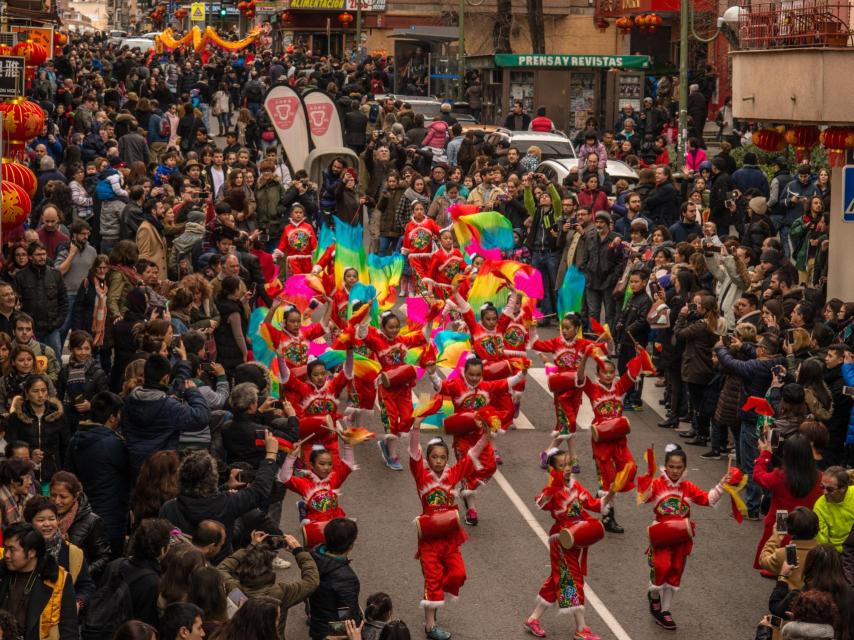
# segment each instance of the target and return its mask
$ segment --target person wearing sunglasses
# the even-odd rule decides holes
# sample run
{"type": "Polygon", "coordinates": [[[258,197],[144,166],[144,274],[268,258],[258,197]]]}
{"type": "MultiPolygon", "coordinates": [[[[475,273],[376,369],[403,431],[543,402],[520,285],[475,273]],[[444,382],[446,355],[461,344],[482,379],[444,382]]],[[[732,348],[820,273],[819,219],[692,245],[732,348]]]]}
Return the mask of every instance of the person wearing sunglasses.
{"type": "Polygon", "coordinates": [[[820,544],[827,543],[834,545],[837,551],[841,552],[845,541],[854,526],[854,492],[850,488],[851,481],[846,469],[840,466],[831,466],[823,473],[821,483],[823,494],[816,502],[813,509],[819,519],[819,531],[817,539],[820,544]]]}

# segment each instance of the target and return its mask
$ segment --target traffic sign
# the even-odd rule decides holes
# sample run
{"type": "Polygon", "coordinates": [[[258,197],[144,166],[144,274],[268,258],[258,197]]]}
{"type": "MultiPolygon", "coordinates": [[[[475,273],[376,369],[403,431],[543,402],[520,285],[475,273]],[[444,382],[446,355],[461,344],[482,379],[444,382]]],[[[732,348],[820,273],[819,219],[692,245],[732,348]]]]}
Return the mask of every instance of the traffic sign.
{"type": "Polygon", "coordinates": [[[854,165],[846,165],[843,170],[843,191],[844,201],[843,220],[846,222],[854,222],[854,165]]]}
{"type": "Polygon", "coordinates": [[[205,4],[202,2],[191,3],[190,19],[194,22],[205,22],[205,4]]]}

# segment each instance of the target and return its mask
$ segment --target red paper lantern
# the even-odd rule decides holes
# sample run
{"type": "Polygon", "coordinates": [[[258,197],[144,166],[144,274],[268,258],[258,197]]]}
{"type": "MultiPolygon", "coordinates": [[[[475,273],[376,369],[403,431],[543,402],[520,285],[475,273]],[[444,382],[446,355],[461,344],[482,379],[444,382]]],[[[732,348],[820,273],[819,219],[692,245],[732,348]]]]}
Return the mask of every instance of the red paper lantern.
{"type": "Polygon", "coordinates": [[[621,31],[626,32],[630,30],[635,23],[632,17],[628,16],[622,16],[615,21],[615,24],[621,31]]]}
{"type": "Polygon", "coordinates": [[[14,158],[24,153],[24,147],[29,140],[41,134],[45,121],[45,115],[43,110],[39,105],[21,97],[0,102],[0,115],[2,113],[5,156],[14,158]]]}
{"type": "Polygon", "coordinates": [[[607,20],[603,18],[599,18],[596,22],[596,27],[601,31],[605,31],[610,25],[610,24],[607,20]]]}
{"type": "Polygon", "coordinates": [[[0,55],[11,55],[11,47],[8,45],[1,43],[0,44],[0,55]]]}
{"type": "Polygon", "coordinates": [[[54,33],[54,44],[61,46],[64,46],[68,41],[68,37],[65,33],[59,32],[54,33]]]}
{"type": "Polygon", "coordinates": [[[38,67],[47,60],[48,52],[45,47],[30,40],[26,40],[15,44],[11,49],[12,55],[24,57],[28,66],[38,67]]]}
{"type": "Polygon", "coordinates": [[[0,174],[4,183],[7,182],[18,185],[31,197],[35,194],[37,186],[37,180],[36,176],[32,170],[24,164],[4,158],[0,167],[0,174]]]}
{"type": "Polygon", "coordinates": [[[827,151],[831,166],[835,167],[842,166],[845,161],[845,150],[854,148],[854,131],[846,127],[829,127],[820,134],[820,141],[827,151]]]}
{"type": "Polygon", "coordinates": [[[798,163],[809,157],[811,149],[818,143],[820,133],[816,126],[799,125],[788,129],[784,137],[786,142],[795,148],[796,156],[798,163]]]}
{"type": "Polygon", "coordinates": [[[344,13],[339,14],[337,18],[340,23],[345,26],[353,21],[353,16],[346,12],[342,12],[344,13]]]}
{"type": "Polygon", "coordinates": [[[30,197],[23,188],[13,183],[4,181],[0,190],[2,194],[2,222],[4,231],[8,231],[16,228],[22,224],[28,217],[32,209],[32,205],[30,197]]]}
{"type": "Polygon", "coordinates": [[[753,144],[762,150],[769,152],[778,151],[783,149],[785,145],[785,141],[781,132],[775,129],[763,129],[753,133],[752,138],[753,144]]]}

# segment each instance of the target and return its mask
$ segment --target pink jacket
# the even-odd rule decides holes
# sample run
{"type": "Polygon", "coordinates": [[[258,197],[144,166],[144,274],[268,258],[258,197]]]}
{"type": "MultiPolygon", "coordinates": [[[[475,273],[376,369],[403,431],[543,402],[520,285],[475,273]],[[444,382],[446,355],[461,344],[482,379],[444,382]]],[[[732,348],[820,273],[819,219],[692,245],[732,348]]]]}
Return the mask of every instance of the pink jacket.
{"type": "Polygon", "coordinates": [[[427,132],[422,142],[422,146],[429,146],[440,150],[444,149],[447,141],[448,133],[448,127],[447,123],[441,120],[434,120],[427,129],[427,132]]]}
{"type": "Polygon", "coordinates": [[[685,164],[687,168],[694,171],[698,171],[701,163],[707,160],[707,155],[704,149],[696,149],[692,151],[686,149],[685,158],[685,164]]]}

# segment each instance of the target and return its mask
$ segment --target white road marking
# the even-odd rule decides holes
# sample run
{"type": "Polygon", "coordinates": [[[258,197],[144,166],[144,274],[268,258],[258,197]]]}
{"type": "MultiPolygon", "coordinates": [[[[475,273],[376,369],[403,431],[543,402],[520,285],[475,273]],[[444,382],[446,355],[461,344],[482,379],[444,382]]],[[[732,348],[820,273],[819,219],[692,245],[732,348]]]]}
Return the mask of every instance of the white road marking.
{"type": "MultiPolygon", "coordinates": [[[[525,502],[521,498],[500,471],[496,471],[493,477],[520,514],[548,550],[549,544],[549,536],[532,513],[525,502]]],[[[596,594],[589,583],[585,581],[585,595],[588,602],[612,632],[618,640],[632,640],[629,635],[602,601],[596,594]]]]}

